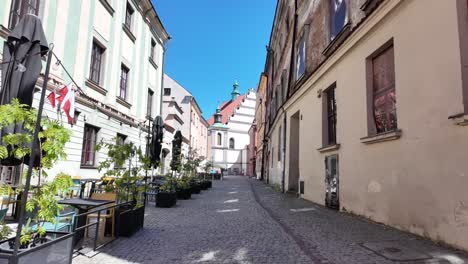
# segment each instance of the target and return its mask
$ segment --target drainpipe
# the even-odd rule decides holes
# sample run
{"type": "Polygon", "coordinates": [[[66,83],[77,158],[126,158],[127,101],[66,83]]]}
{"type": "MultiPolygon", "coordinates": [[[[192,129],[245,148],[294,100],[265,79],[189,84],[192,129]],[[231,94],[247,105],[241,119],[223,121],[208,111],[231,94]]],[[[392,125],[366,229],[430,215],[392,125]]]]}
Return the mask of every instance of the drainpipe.
{"type": "MultiPolygon", "coordinates": [[[[296,39],[297,31],[297,23],[298,19],[297,8],[297,0],[295,0],[294,3],[294,15],[293,36],[291,48],[290,69],[288,79],[288,88],[286,97],[288,97],[291,89],[293,76],[294,64],[294,60],[296,55],[295,48],[296,39]]],[[[283,113],[284,117],[283,132],[283,154],[285,154],[286,148],[286,141],[287,123],[287,119],[286,112],[284,108],[284,102],[281,108],[282,108],[283,113]]],[[[285,192],[285,188],[286,162],[286,155],[283,155],[283,164],[282,185],[282,189],[283,193],[285,192]]]]}
{"type": "MultiPolygon", "coordinates": [[[[266,111],[265,112],[265,121],[264,132],[264,136],[263,143],[264,141],[263,150],[263,154],[262,156],[263,162],[262,166],[264,170],[263,173],[265,173],[267,168],[265,168],[265,152],[267,151],[268,147],[268,138],[267,127],[268,129],[268,133],[270,129],[270,125],[269,116],[267,115],[267,111],[266,111]]],[[[273,50],[269,47],[267,47],[267,52],[273,57],[272,62],[272,71],[271,75],[272,80],[274,80],[275,72],[275,57],[274,59],[275,54],[274,50],[273,50]]],[[[268,85],[265,94],[267,98],[268,96],[268,85]]],[[[265,110],[266,110],[266,105],[269,101],[270,100],[265,100],[265,110]]],[[[269,182],[269,175],[267,178],[267,185],[269,182]]],[[[271,115],[271,110],[269,114],[271,115]]]]}

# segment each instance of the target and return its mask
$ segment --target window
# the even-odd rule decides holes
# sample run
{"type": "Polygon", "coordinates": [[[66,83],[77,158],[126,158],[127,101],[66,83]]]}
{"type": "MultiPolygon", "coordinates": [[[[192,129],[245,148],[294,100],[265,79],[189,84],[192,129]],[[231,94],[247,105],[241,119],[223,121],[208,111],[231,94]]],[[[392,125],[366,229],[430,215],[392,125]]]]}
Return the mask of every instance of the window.
{"type": "MultiPolygon", "coordinates": [[[[116,140],[116,145],[119,146],[123,146],[125,143],[127,136],[126,136],[122,134],[117,133],[116,140]]],[[[117,168],[119,168],[118,164],[116,163],[118,162],[114,163],[114,167],[117,168]]],[[[123,165],[122,163],[122,168],[125,168],[125,161],[123,165]]]]}
{"type": "Polygon", "coordinates": [[[368,81],[371,81],[370,90],[372,103],[370,104],[373,124],[370,125],[375,125],[375,130],[373,130],[374,126],[371,127],[370,134],[377,134],[395,130],[397,129],[396,101],[395,88],[395,73],[394,50],[393,44],[390,44],[370,59],[370,72],[368,72],[368,81]]]}
{"type": "Polygon", "coordinates": [[[278,161],[281,161],[281,133],[282,135],[281,130],[282,132],[281,127],[280,125],[278,132],[278,148],[277,153],[278,157],[278,161]]]}
{"type": "Polygon", "coordinates": [[[147,107],[147,116],[150,117],[152,116],[152,108],[154,92],[150,89],[148,89],[147,107]]]}
{"type": "Polygon", "coordinates": [[[126,66],[122,64],[121,67],[120,86],[119,97],[122,99],[126,100],[127,98],[127,90],[128,84],[129,70],[126,66]]]}
{"type": "Polygon", "coordinates": [[[164,96],[170,96],[171,94],[171,88],[164,88],[164,96]]]}
{"type": "Polygon", "coordinates": [[[156,42],[152,39],[151,40],[150,56],[150,59],[153,61],[155,61],[156,58],[155,53],[156,42]]]}
{"type": "Polygon", "coordinates": [[[132,28],[132,23],[134,11],[132,7],[128,2],[127,4],[126,11],[125,22],[125,26],[129,29],[131,30],[132,28]]]}
{"type": "Polygon", "coordinates": [[[324,98],[323,98],[325,105],[325,111],[324,112],[326,115],[324,119],[325,123],[324,126],[326,129],[326,133],[324,136],[324,146],[336,145],[336,132],[337,118],[337,114],[335,94],[336,86],[334,85],[327,89],[324,93],[324,98]]]}
{"type": "Polygon", "coordinates": [[[306,49],[305,34],[303,34],[299,42],[297,53],[296,72],[296,80],[298,80],[304,75],[305,71],[305,67],[306,59],[305,57],[306,53],[306,49]]]}
{"type": "Polygon", "coordinates": [[[81,166],[94,166],[95,164],[95,152],[96,152],[95,148],[97,140],[97,136],[99,129],[96,127],[86,124],[84,130],[83,142],[82,149],[81,166]]]}
{"type": "Polygon", "coordinates": [[[287,95],[287,89],[288,91],[287,82],[287,69],[283,70],[281,78],[281,87],[282,91],[281,95],[283,99],[283,101],[286,101],[287,95]]]}
{"type": "Polygon", "coordinates": [[[234,138],[230,138],[229,141],[229,147],[230,149],[234,149],[235,147],[235,142],[234,138]]]}
{"type": "Polygon", "coordinates": [[[330,28],[330,39],[333,40],[340,32],[343,28],[347,22],[347,9],[346,0],[329,0],[331,1],[331,5],[330,12],[331,10],[330,19],[331,23],[330,28]]]}
{"type": "Polygon", "coordinates": [[[220,146],[222,145],[222,137],[221,133],[217,133],[217,145],[220,146]]]}
{"type": "Polygon", "coordinates": [[[90,80],[97,84],[100,84],[101,78],[101,73],[103,60],[103,56],[105,49],[101,46],[95,41],[94,40],[92,47],[91,61],[90,70],[90,80]]]}
{"type": "Polygon", "coordinates": [[[24,16],[26,14],[33,14],[37,16],[39,11],[40,0],[13,0],[11,4],[11,6],[9,18],[9,26],[8,24],[9,29],[13,29],[19,22],[24,16]]]}

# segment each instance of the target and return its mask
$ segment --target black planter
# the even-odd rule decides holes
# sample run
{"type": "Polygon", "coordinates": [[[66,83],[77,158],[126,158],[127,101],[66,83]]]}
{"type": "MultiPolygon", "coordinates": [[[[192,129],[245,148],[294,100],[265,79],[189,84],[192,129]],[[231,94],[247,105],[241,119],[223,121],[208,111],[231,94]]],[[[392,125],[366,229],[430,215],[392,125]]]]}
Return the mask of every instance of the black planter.
{"type": "Polygon", "coordinates": [[[119,236],[127,237],[131,236],[134,232],[135,231],[134,224],[135,226],[134,220],[135,218],[133,209],[129,208],[120,208],[117,214],[116,220],[117,234],[119,236]]]}
{"type": "Polygon", "coordinates": [[[191,194],[200,194],[201,190],[200,185],[196,183],[192,184],[191,185],[191,194]]]}
{"type": "Polygon", "coordinates": [[[182,199],[186,200],[191,198],[191,194],[192,194],[190,187],[189,189],[181,189],[177,190],[177,197],[178,199],[182,199]]]}
{"type": "Polygon", "coordinates": [[[207,183],[208,188],[212,188],[212,181],[206,181],[207,183]]]}
{"type": "Polygon", "coordinates": [[[170,208],[171,207],[175,205],[176,205],[177,200],[177,196],[176,192],[159,192],[156,196],[156,207],[170,208]]]}
{"type": "Polygon", "coordinates": [[[207,182],[202,181],[201,183],[200,181],[200,186],[201,190],[207,190],[208,188],[207,184],[205,183],[207,182]]]}
{"type": "Polygon", "coordinates": [[[13,250],[8,247],[9,241],[14,241],[15,238],[9,239],[2,242],[0,247],[2,248],[0,256],[0,263],[36,263],[40,264],[59,263],[71,263],[72,259],[73,241],[73,234],[61,232],[47,232],[48,241],[42,244],[38,244],[34,247],[26,249],[19,249],[19,256],[13,256],[13,250]]]}
{"type": "Polygon", "coordinates": [[[145,208],[145,206],[141,206],[143,207],[140,207],[133,209],[134,217],[135,228],[135,232],[140,230],[144,226],[145,208]]]}
{"type": "Polygon", "coordinates": [[[129,237],[142,228],[144,223],[144,217],[145,207],[144,206],[137,208],[124,208],[120,209],[117,215],[116,220],[117,234],[118,236],[129,237]]]}

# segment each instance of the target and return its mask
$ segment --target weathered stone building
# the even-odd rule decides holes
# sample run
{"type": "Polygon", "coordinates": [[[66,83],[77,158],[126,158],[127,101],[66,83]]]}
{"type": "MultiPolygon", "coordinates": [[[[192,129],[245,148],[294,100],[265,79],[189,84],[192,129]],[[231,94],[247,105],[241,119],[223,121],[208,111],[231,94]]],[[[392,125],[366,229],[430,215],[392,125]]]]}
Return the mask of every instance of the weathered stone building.
{"type": "Polygon", "coordinates": [[[408,0],[279,0],[277,6],[264,73],[268,76],[266,95],[266,157],[264,161],[266,179],[271,183],[280,185],[284,191],[291,191],[306,199],[370,218],[370,219],[468,250],[468,195],[466,191],[468,170],[467,158],[468,140],[468,1],[408,0]]]}

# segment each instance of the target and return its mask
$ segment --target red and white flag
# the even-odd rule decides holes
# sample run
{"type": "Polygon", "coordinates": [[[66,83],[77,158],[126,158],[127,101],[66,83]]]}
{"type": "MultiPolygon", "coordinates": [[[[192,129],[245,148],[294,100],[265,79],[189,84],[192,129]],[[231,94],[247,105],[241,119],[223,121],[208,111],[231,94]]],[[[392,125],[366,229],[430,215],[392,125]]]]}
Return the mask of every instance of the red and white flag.
{"type": "Polygon", "coordinates": [[[59,103],[61,108],[63,109],[67,116],[69,124],[73,124],[74,115],[75,107],[75,93],[76,89],[73,83],[72,84],[66,85],[61,88],[58,92],[59,93],[55,93],[55,91],[51,92],[48,96],[49,101],[50,101],[53,108],[57,107],[56,106],[56,100],[59,103]]]}

